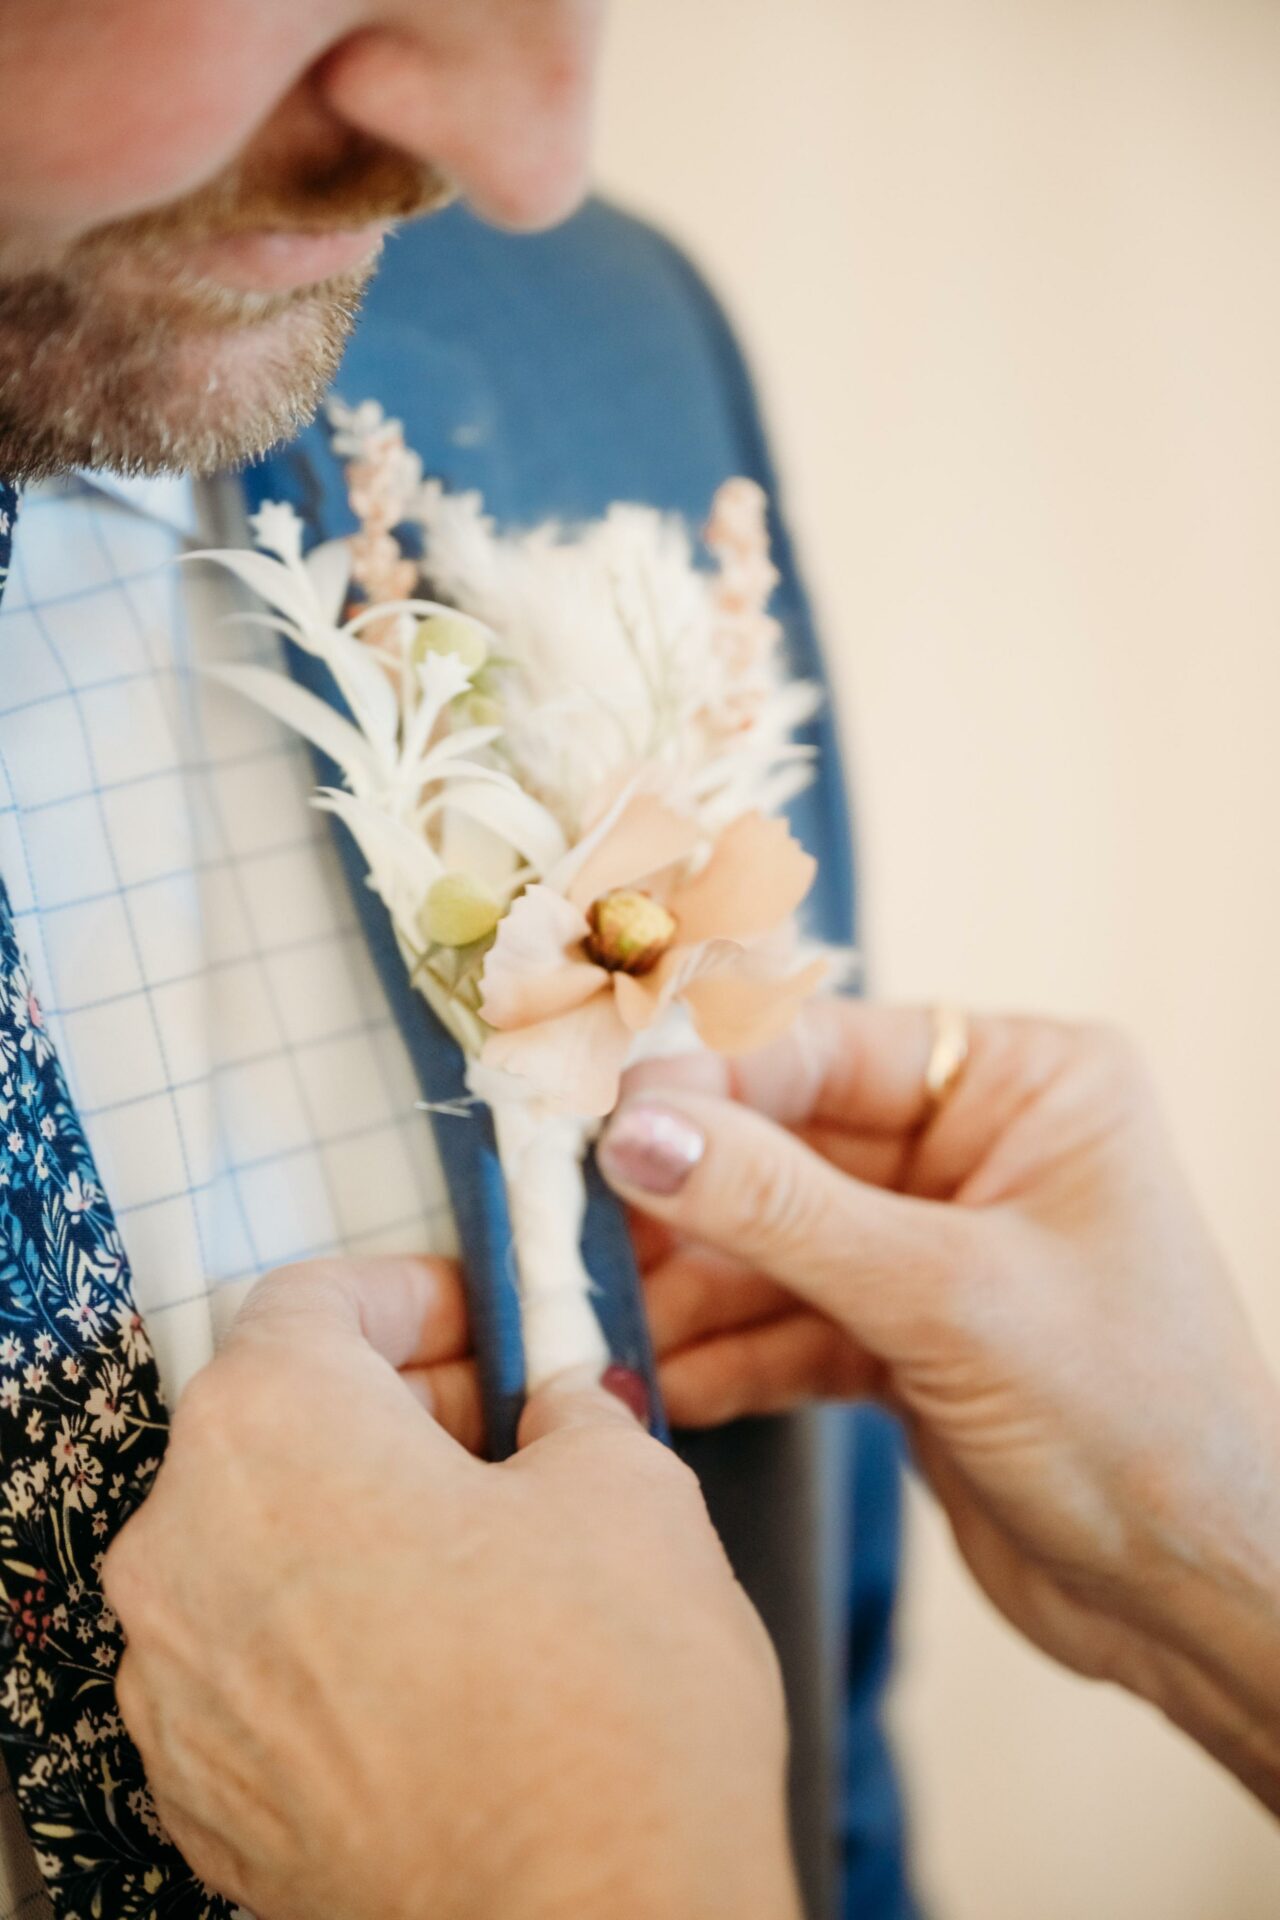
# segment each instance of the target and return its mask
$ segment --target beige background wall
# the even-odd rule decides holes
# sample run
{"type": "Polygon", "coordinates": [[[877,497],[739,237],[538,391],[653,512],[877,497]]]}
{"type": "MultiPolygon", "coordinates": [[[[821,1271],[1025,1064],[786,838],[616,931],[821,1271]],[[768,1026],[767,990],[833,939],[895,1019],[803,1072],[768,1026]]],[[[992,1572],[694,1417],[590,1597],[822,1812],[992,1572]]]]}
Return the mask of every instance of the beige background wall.
{"type": "MultiPolygon", "coordinates": [[[[1146,1041],[1195,1176],[1272,1351],[1280,1361],[1280,752],[1280,586],[1276,561],[1280,479],[1280,6],[1264,0],[619,0],[604,103],[603,181],[688,239],[736,308],[763,377],[809,570],[818,588],[857,764],[873,979],[884,994],[1051,1007],[1124,1020],[1146,1041]]],[[[924,1883],[949,1920],[1271,1920],[1280,1910],[1280,1838],[1228,1783],[1136,1706],[1073,1683],[1018,1646],[970,1591],[935,1520],[916,1512],[897,1720],[915,1794],[924,1883]]]]}

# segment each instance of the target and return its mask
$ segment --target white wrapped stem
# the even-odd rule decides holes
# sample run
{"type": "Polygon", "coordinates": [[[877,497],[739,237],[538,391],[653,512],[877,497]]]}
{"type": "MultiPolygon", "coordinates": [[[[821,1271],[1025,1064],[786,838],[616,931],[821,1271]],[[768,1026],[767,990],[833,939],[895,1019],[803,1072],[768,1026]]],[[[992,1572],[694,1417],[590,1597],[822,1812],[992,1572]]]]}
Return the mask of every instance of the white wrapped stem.
{"type": "Polygon", "coordinates": [[[589,1137],[588,1124],[556,1112],[540,1100],[500,1099],[493,1101],[493,1115],[500,1158],[505,1175],[518,1274],[527,1382],[531,1391],[568,1369],[589,1366],[604,1370],[610,1354],[591,1300],[592,1283],[580,1250],[586,1206],[584,1163],[589,1137]]]}

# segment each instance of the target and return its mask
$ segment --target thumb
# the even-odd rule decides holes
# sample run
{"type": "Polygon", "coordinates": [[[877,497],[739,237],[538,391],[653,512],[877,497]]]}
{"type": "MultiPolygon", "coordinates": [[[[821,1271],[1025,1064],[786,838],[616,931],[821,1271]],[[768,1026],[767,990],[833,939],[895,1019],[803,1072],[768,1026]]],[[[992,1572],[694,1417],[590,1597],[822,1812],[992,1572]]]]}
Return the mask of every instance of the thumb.
{"type": "Polygon", "coordinates": [[[574,1368],[553,1377],[530,1396],[522,1413],[517,1442],[522,1450],[557,1432],[586,1428],[641,1432],[640,1405],[645,1390],[642,1380],[625,1369],[610,1367],[603,1376],[594,1368],[574,1368]]]}
{"type": "Polygon", "coordinates": [[[688,1092],[664,1092],[661,1100],[643,1094],[623,1101],[597,1149],[601,1171],[620,1195],[691,1239],[722,1251],[763,1272],[842,1325],[869,1351],[888,1362],[908,1362],[922,1311],[935,1319],[951,1286],[972,1268],[972,1219],[953,1207],[868,1187],[834,1167],[790,1133],[742,1104],[688,1092]]]}

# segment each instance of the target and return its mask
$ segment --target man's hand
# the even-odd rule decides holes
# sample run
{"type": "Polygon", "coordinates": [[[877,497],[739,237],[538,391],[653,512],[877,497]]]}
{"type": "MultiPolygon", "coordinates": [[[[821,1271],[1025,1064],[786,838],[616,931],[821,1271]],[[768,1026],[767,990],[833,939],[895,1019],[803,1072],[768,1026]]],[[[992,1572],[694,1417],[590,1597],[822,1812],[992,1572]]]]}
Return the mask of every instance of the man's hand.
{"type": "Polygon", "coordinates": [[[696,1426],[828,1395],[878,1394],[902,1411],[972,1571],[1009,1618],[1043,1648],[1082,1672],[1117,1679],[1157,1700],[1280,1810],[1280,1676],[1280,1402],[1169,1148],[1153,1095],[1127,1047],[1113,1037],[1040,1022],[976,1020],[970,1059],[950,1100],[932,1112],[924,1083],[932,1032],[928,1014],[833,1002],[814,1007],[790,1041],[736,1066],[708,1057],[639,1068],[602,1145],[603,1168],[638,1207],[651,1310],[672,1418],[696,1426]]]}
{"type": "Polygon", "coordinates": [[[530,1403],[518,1458],[497,1467],[474,1460],[426,1409],[452,1400],[461,1430],[475,1417],[456,1282],[437,1262],[408,1260],[304,1266],[273,1276],[249,1300],[223,1352],[182,1397],[156,1489],[107,1555],[103,1583],[129,1638],[118,1686],[121,1711],[147,1765],[161,1816],[198,1873],[266,1920],[648,1920],[657,1915],[782,1919],[797,1912],[785,1835],[785,1725],[777,1668],[762,1627],[733,1579],[691,1475],[599,1387],[566,1382],[530,1403]]]}

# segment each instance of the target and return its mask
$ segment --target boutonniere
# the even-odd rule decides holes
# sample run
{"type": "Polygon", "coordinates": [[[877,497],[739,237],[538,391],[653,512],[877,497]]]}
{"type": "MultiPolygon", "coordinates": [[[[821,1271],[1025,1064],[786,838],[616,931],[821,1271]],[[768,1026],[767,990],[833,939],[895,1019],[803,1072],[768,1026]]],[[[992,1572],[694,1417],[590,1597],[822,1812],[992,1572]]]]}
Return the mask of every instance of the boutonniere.
{"type": "Polygon", "coordinates": [[[618,1099],[623,1069],[647,1054],[698,1044],[733,1054],[780,1036],[828,972],[828,957],[804,946],[795,919],[816,872],[779,813],[811,776],[811,752],[793,737],[818,704],[816,689],[787,681],[771,601],[775,586],[762,489],[746,479],[729,480],[712,503],[699,555],[684,523],[641,505],[616,505],[597,523],[510,533],[495,528],[477,495],[452,495],[424,476],[397,423],[371,404],[330,411],[359,533],[304,552],[304,526],[288,505],[267,505],[253,518],[256,550],[211,554],[269,605],[261,619],[328,667],[347,710],[344,716],[280,671],[224,666],[217,675],[304,736],[340,768],[344,785],[315,794],[356,838],[414,984],[464,1051],[471,1091],[491,1107],[511,1205],[530,1386],[566,1367],[608,1359],[581,1256],[585,1152],[618,1099]]]}

